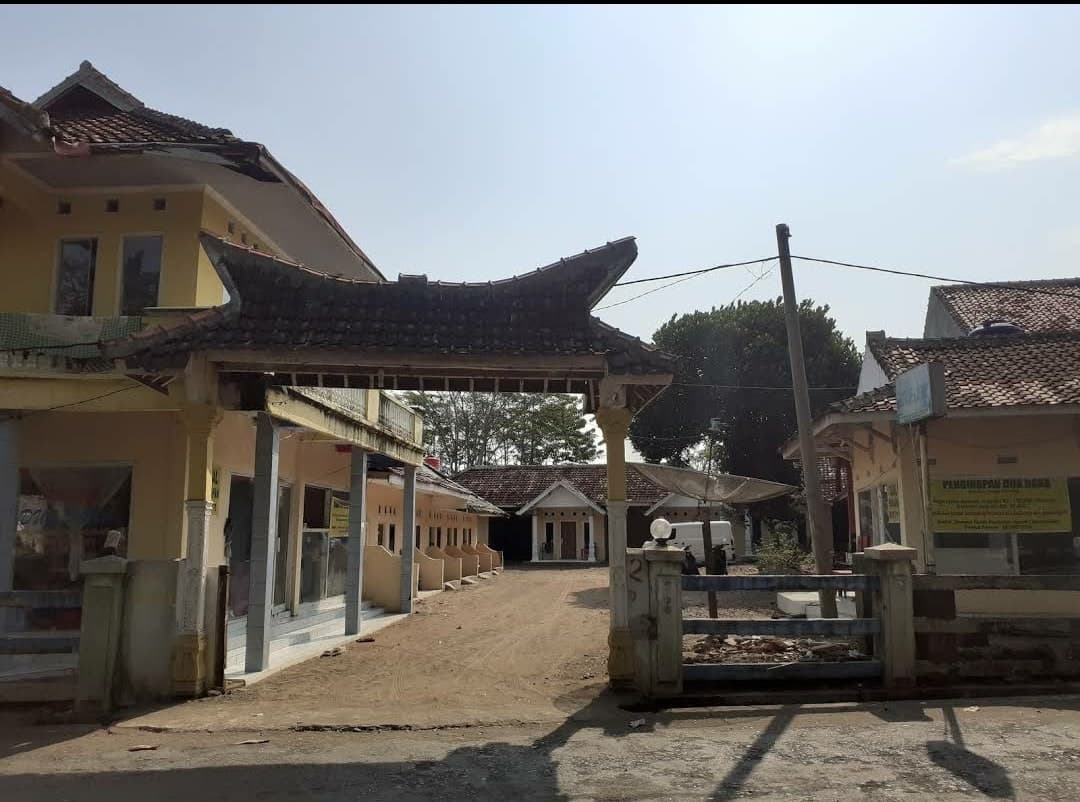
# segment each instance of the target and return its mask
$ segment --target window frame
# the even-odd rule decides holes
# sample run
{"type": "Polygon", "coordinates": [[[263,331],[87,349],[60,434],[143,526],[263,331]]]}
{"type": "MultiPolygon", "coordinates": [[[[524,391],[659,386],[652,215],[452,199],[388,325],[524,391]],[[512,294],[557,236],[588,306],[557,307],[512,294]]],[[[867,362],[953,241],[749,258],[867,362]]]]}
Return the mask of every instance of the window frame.
{"type": "Polygon", "coordinates": [[[118,316],[140,316],[145,313],[145,309],[154,307],[145,307],[137,312],[125,313],[124,304],[124,296],[127,284],[125,266],[125,243],[131,239],[140,239],[157,238],[160,242],[160,255],[158,271],[158,281],[155,306],[160,306],[161,301],[162,278],[164,271],[166,256],[166,238],[163,231],[150,231],[146,232],[133,232],[122,235],[119,242],[117,294],[116,305],[118,316]]]}
{"type": "Polygon", "coordinates": [[[51,308],[53,314],[74,317],[94,317],[94,294],[96,279],[97,262],[99,254],[100,236],[95,235],[82,235],[62,236],[57,239],[56,244],[53,263],[53,278],[51,296],[51,308]],[[58,294],[60,290],[62,262],[65,243],[74,243],[77,242],[92,242],[92,257],[88,280],[88,293],[87,301],[88,311],[84,314],[72,314],[60,311],[58,294]]]}

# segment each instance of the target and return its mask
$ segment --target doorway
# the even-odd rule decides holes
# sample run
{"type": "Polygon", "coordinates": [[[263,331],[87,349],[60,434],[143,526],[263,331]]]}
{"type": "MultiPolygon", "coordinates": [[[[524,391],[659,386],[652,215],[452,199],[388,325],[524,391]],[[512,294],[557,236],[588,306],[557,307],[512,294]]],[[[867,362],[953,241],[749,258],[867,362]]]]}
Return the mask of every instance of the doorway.
{"type": "Polygon", "coordinates": [[[564,560],[570,560],[577,559],[577,521],[560,521],[561,547],[560,558],[564,560]]]}

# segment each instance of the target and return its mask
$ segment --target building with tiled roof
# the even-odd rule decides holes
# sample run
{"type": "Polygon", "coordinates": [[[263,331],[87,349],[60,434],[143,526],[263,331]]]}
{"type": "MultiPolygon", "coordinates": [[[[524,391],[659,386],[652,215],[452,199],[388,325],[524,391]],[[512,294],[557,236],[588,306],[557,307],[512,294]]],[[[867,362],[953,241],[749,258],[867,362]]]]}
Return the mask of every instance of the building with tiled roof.
{"type": "MultiPolygon", "coordinates": [[[[508,517],[490,522],[491,544],[504,552],[509,560],[557,560],[567,562],[607,560],[606,533],[608,494],[607,467],[602,464],[559,464],[555,465],[518,465],[473,467],[457,475],[454,480],[502,509],[508,517]]],[[[726,475],[710,476],[698,471],[637,463],[626,463],[628,544],[638,547],[649,538],[649,525],[654,518],[662,517],[675,521],[730,519],[737,534],[731,545],[731,558],[747,554],[742,517],[716,498],[736,504],[747,504],[789,493],[795,488],[776,483],[726,475]]]]}
{"type": "Polygon", "coordinates": [[[82,192],[108,178],[114,185],[132,188],[145,185],[207,189],[220,210],[208,215],[207,228],[299,263],[331,265],[341,274],[376,281],[384,277],[317,197],[261,144],[241,139],[225,128],[212,126],[149,107],[85,60],[76,71],[30,103],[0,88],[0,120],[9,123],[13,131],[0,131],[0,136],[17,136],[1,143],[8,167],[59,194],[82,192]],[[47,156],[62,156],[63,163],[47,156]],[[231,218],[232,231],[224,224],[231,218]]]}
{"type": "MultiPolygon", "coordinates": [[[[814,422],[814,436],[822,453],[843,464],[850,478],[854,549],[892,540],[918,549],[918,569],[938,573],[1080,573],[1080,377],[1080,279],[1064,279],[979,286],[963,285],[931,289],[926,331],[940,335],[921,339],[888,338],[883,332],[868,332],[858,394],[834,404],[814,422]],[[945,415],[909,425],[898,424],[896,380],[905,372],[928,363],[940,367],[945,415]]],[[[793,438],[783,447],[786,458],[797,458],[799,446],[793,438]]]]}
{"type": "MultiPolygon", "coordinates": [[[[0,508],[32,511],[0,522],[0,593],[18,600],[14,631],[31,623],[59,631],[49,646],[88,658],[98,653],[78,650],[80,566],[110,550],[128,560],[133,577],[153,562],[153,587],[167,589],[139,608],[162,626],[141,633],[137,651],[121,642],[120,655],[140,655],[117,668],[125,699],[202,695],[225,662],[229,674],[262,671],[277,662],[282,642],[355,635],[378,610],[410,612],[415,594],[493,571],[502,560],[488,545],[488,520],[509,517],[482,496],[423,464],[423,421],[390,391],[398,389],[576,393],[582,395],[608,438],[623,439],[631,418],[672,380],[672,358],[594,317],[593,309],[636,259],[637,242],[625,237],[500,282],[464,283],[410,275],[388,282],[308,188],[259,144],[225,129],[152,107],[86,62],[31,103],[0,89],[0,393],[0,459],[11,481],[0,483],[0,508]],[[229,571],[228,587],[215,581],[224,565],[229,571]]],[[[619,606],[611,622],[620,644],[629,634],[619,606]]],[[[611,525],[613,547],[624,547],[625,520],[611,525]]]]}
{"type": "Polygon", "coordinates": [[[896,405],[894,381],[897,375],[924,362],[936,362],[944,366],[946,381],[946,403],[949,410],[1002,408],[1080,404],[1080,331],[1023,336],[981,336],[944,339],[916,339],[876,338],[868,340],[867,353],[887,378],[887,383],[836,403],[833,408],[845,412],[894,411],[896,405]]]}
{"type": "Polygon", "coordinates": [[[1080,277],[983,284],[957,284],[931,287],[923,336],[929,339],[962,337],[989,322],[1005,322],[1013,324],[1028,333],[1080,331],[1080,277]]]}

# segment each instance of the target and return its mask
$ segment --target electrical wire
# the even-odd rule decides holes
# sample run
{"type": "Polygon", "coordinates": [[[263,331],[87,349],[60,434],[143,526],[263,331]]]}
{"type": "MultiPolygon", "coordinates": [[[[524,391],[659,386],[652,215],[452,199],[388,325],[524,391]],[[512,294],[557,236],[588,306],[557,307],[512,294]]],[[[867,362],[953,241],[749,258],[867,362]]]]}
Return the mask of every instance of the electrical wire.
{"type": "Polygon", "coordinates": [[[35,345],[0,348],[0,353],[38,352],[42,351],[68,349],[82,347],[101,347],[102,341],[97,341],[77,342],[61,344],[35,345]]]}
{"type": "Polygon", "coordinates": [[[626,286],[672,278],[676,278],[686,276],[698,275],[724,269],[744,266],[768,262],[777,258],[774,256],[740,262],[722,264],[711,267],[689,271],[621,282],[616,283],[614,286],[626,286]]]}
{"type": "Polygon", "coordinates": [[[1080,300],[1080,293],[1054,291],[1016,283],[1002,282],[984,282],[952,277],[947,277],[925,273],[866,265],[812,257],[792,255],[792,259],[889,274],[962,284],[977,287],[1004,289],[1080,300]]]}
{"type": "Polygon", "coordinates": [[[142,387],[140,383],[133,383],[101,394],[76,401],[41,409],[28,410],[28,411],[7,416],[2,420],[9,420],[26,418],[32,415],[55,411],[74,407],[89,403],[142,387]]]}
{"type": "Polygon", "coordinates": [[[615,303],[610,304],[597,308],[592,311],[600,311],[620,306],[684,282],[696,277],[699,273],[695,273],[683,277],[663,285],[615,303]]]}

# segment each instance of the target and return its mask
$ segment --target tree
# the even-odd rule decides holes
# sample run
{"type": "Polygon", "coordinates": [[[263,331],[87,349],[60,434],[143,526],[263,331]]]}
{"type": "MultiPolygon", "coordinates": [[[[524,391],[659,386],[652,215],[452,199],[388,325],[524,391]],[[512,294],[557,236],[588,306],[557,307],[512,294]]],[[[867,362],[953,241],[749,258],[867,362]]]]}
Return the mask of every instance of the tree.
{"type": "Polygon", "coordinates": [[[591,462],[598,454],[595,430],[587,429],[578,397],[559,394],[513,394],[446,392],[427,393],[411,392],[405,394],[405,401],[417,409],[424,418],[424,445],[431,453],[439,455],[448,471],[454,473],[478,465],[505,464],[541,464],[565,462],[591,462]]]}
{"type": "MultiPolygon", "coordinates": [[[[754,389],[768,387],[790,388],[791,380],[782,300],[742,302],[672,318],[655,333],[655,345],[679,358],[675,383],[633,420],[629,437],[646,460],[684,466],[692,463],[708,435],[711,419],[717,419],[715,464],[720,471],[800,485],[798,469],[779,455],[779,447],[797,431],[792,390],[754,389]]],[[[822,412],[829,403],[852,394],[860,371],[860,357],[853,342],[838,331],[827,307],[804,300],[799,309],[809,386],[843,389],[810,391],[813,414],[822,412]]]]}

